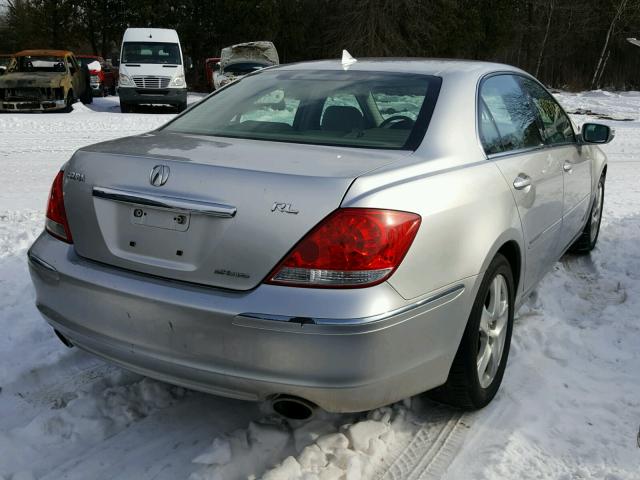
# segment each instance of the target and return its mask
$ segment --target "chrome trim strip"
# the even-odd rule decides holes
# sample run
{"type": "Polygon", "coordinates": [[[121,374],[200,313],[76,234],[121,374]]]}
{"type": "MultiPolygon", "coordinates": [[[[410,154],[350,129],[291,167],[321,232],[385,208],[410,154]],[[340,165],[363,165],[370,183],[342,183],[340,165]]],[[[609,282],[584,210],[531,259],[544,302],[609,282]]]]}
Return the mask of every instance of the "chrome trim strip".
{"type": "Polygon", "coordinates": [[[371,316],[366,317],[342,319],[338,318],[323,318],[279,315],[258,313],[242,313],[237,316],[239,317],[280,322],[286,322],[302,324],[329,325],[359,325],[383,321],[395,316],[403,314],[415,309],[435,302],[441,300],[452,300],[461,294],[465,288],[463,284],[459,284],[438,294],[431,296],[397,309],[371,316]]]}
{"type": "Polygon", "coordinates": [[[47,270],[51,272],[57,273],[57,272],[56,268],[52,266],[34,254],[33,254],[30,249],[27,253],[28,259],[34,264],[47,270]]]}
{"type": "Polygon", "coordinates": [[[179,210],[191,213],[211,216],[223,218],[230,218],[234,217],[237,211],[236,207],[228,205],[205,202],[194,200],[157,195],[100,187],[93,187],[93,196],[122,203],[133,204],[158,208],[175,210],[179,210]]]}

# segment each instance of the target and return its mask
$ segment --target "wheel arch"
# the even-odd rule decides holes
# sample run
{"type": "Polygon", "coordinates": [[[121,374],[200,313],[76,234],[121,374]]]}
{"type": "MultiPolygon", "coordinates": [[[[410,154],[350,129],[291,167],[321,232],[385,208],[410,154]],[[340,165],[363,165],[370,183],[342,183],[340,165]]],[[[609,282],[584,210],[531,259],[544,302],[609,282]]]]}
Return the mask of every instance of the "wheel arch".
{"type": "Polygon", "coordinates": [[[515,240],[509,240],[500,247],[497,254],[502,254],[507,260],[511,266],[511,268],[513,275],[515,290],[517,292],[521,283],[522,266],[523,260],[520,248],[518,244],[515,240]]]}
{"type": "Polygon", "coordinates": [[[510,229],[502,234],[496,241],[485,257],[480,274],[480,279],[498,253],[502,254],[507,260],[511,266],[514,282],[516,303],[518,303],[518,298],[522,291],[525,267],[525,258],[522,233],[514,229],[510,229]]]}

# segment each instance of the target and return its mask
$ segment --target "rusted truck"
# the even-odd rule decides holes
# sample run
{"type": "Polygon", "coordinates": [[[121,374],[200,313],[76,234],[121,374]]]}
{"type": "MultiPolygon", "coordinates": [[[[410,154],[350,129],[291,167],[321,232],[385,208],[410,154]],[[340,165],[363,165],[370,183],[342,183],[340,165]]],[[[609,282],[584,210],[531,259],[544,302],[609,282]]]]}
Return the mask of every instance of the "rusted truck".
{"type": "Polygon", "coordinates": [[[279,64],[279,58],[277,50],[274,44],[269,41],[253,41],[234,45],[222,49],[219,69],[213,73],[213,77],[214,89],[217,89],[252,72],[271,66],[279,64]]]}
{"type": "Polygon", "coordinates": [[[210,57],[205,59],[205,76],[206,78],[208,91],[211,92],[215,89],[214,84],[214,76],[215,72],[219,71],[220,67],[220,57],[210,57]]]}
{"type": "Polygon", "coordinates": [[[11,112],[42,111],[51,111],[56,110],[71,111],[73,103],[79,100],[86,104],[91,103],[93,97],[90,85],[88,70],[79,63],[73,52],[62,50],[27,50],[15,53],[8,66],[5,74],[0,77],[0,111],[11,112]]]}

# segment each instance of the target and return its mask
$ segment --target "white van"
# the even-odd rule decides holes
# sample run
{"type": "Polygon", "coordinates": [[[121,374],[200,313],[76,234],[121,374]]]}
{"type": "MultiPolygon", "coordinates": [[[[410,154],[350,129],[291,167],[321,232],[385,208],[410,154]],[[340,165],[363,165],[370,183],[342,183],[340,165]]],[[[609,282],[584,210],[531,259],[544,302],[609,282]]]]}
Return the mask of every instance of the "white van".
{"type": "Polygon", "coordinates": [[[187,87],[185,77],[185,64],[177,31],[169,29],[143,28],[129,28],[125,31],[122,43],[120,58],[119,83],[118,91],[121,111],[125,113],[130,112],[135,105],[146,104],[166,104],[175,106],[179,112],[185,109],[187,105],[187,87]]]}

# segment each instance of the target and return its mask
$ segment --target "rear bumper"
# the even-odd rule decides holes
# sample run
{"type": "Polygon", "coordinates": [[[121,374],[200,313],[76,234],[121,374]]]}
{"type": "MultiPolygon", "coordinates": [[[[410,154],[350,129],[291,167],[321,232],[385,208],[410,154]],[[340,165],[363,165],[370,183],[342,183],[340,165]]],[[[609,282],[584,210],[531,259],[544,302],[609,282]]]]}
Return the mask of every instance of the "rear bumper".
{"type": "Polygon", "coordinates": [[[345,291],[290,288],[264,285],[248,292],[233,292],[158,279],[106,266],[77,257],[72,247],[43,233],[29,251],[29,266],[36,292],[37,307],[49,323],[79,347],[134,371],[175,384],[220,395],[250,400],[261,400],[276,394],[288,394],[303,397],[330,411],[361,411],[381,406],[438,386],[445,381],[465,325],[475,288],[475,276],[415,301],[406,302],[386,283],[367,289],[345,291]]]}
{"type": "Polygon", "coordinates": [[[129,104],[160,104],[179,105],[187,102],[187,88],[168,88],[158,90],[120,87],[118,89],[118,93],[121,102],[129,104]]]}
{"type": "Polygon", "coordinates": [[[65,100],[45,100],[37,101],[39,100],[29,101],[8,101],[2,100],[0,103],[0,111],[11,112],[47,111],[59,110],[65,108],[66,104],[65,100]]]}

